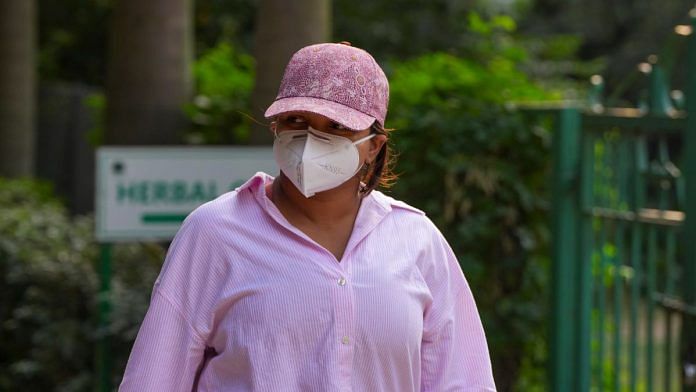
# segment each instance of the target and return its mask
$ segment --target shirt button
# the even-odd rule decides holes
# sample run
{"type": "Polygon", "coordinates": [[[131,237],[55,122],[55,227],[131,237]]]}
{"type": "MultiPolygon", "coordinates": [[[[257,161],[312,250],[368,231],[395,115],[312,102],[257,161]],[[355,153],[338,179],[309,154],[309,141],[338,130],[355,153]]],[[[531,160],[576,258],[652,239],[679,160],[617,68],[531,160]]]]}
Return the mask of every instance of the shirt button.
{"type": "Polygon", "coordinates": [[[349,344],[349,337],[347,336],[343,336],[342,340],[342,344],[347,345],[349,344]]]}
{"type": "Polygon", "coordinates": [[[338,285],[341,286],[345,286],[347,281],[346,280],[344,277],[341,277],[338,281],[338,285]]]}

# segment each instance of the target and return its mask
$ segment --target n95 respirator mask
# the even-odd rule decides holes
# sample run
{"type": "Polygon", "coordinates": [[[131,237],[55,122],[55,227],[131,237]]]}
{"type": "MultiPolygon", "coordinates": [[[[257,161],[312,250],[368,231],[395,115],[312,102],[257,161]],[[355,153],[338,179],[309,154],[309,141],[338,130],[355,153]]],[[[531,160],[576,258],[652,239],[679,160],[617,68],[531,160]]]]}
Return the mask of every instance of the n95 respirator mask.
{"type": "Polygon", "coordinates": [[[371,134],[356,141],[351,140],[345,137],[321,132],[310,127],[306,130],[288,130],[276,134],[273,149],[276,161],[280,169],[285,175],[305,197],[309,198],[316,193],[334,188],[342,184],[354,176],[361,168],[359,153],[357,145],[370,139],[375,135],[371,134]]]}

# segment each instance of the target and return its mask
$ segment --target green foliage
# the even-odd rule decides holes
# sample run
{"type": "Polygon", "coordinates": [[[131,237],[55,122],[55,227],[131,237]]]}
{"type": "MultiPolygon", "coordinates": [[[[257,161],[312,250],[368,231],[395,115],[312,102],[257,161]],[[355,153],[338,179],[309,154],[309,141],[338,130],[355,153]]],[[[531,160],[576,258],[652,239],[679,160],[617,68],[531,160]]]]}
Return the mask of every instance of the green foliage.
{"type": "Polygon", "coordinates": [[[40,76],[42,80],[57,80],[81,82],[93,85],[103,85],[105,81],[107,29],[109,17],[111,11],[113,0],[95,0],[91,1],[77,0],[63,0],[59,2],[48,0],[37,0],[38,16],[38,34],[39,48],[37,61],[40,76]]]}
{"type": "Polygon", "coordinates": [[[473,289],[488,337],[498,386],[501,390],[518,389],[543,390],[546,353],[547,278],[549,274],[547,204],[550,163],[550,134],[532,118],[506,109],[505,102],[550,99],[559,95],[540,88],[517,68],[526,54],[513,40],[492,32],[500,25],[507,26],[506,22],[486,22],[477,16],[471,16],[481,34],[476,45],[478,52],[466,58],[440,53],[429,54],[400,64],[392,64],[390,126],[395,127],[393,138],[400,156],[396,171],[402,175],[392,192],[398,197],[424,209],[449,240],[473,289]]]}
{"type": "Polygon", "coordinates": [[[103,93],[95,93],[90,95],[83,100],[83,104],[91,114],[91,116],[94,120],[94,126],[90,129],[86,135],[88,142],[95,148],[104,144],[105,124],[106,98],[103,93]]]}
{"type": "Polygon", "coordinates": [[[189,141],[193,143],[220,144],[231,144],[243,143],[247,140],[250,131],[249,104],[254,78],[254,63],[253,58],[246,54],[236,51],[230,44],[221,43],[201,56],[194,66],[197,94],[192,103],[188,104],[185,110],[195,127],[188,135],[189,141]]]}
{"type": "Polygon", "coordinates": [[[252,47],[255,17],[259,2],[255,0],[195,0],[194,5],[194,20],[196,53],[200,54],[205,52],[222,42],[228,42],[234,46],[248,50],[252,47]]]}
{"type": "Polygon", "coordinates": [[[511,16],[523,0],[494,2],[501,6],[494,10],[489,1],[412,0],[401,0],[358,2],[347,0],[338,0],[333,2],[334,10],[334,41],[346,40],[375,54],[380,58],[395,58],[414,57],[430,52],[444,52],[460,54],[467,49],[471,37],[480,34],[490,34],[502,31],[515,31],[517,23],[511,16]],[[493,15],[489,20],[480,15],[493,15]]]}
{"type": "Polygon", "coordinates": [[[558,60],[565,60],[572,57],[579,51],[582,41],[579,36],[566,34],[564,35],[558,35],[546,38],[546,45],[544,45],[540,54],[543,58],[558,60]]]}
{"type": "Polygon", "coordinates": [[[490,21],[485,21],[477,12],[470,12],[468,18],[469,28],[472,32],[484,35],[489,35],[497,29],[500,29],[506,32],[513,32],[516,28],[516,23],[510,16],[504,15],[497,15],[492,17],[490,21]]]}
{"type": "Polygon", "coordinates": [[[55,199],[48,185],[27,180],[9,180],[0,178],[0,321],[0,390],[7,391],[24,390],[91,391],[95,382],[94,356],[96,339],[105,334],[110,335],[115,366],[113,373],[114,383],[120,378],[133,340],[146,309],[152,284],[158,272],[163,254],[162,248],[156,245],[133,245],[117,247],[114,258],[115,271],[112,280],[113,321],[107,330],[99,331],[95,320],[99,280],[96,270],[98,247],[92,234],[94,223],[90,217],[71,218],[61,203],[55,199]]]}

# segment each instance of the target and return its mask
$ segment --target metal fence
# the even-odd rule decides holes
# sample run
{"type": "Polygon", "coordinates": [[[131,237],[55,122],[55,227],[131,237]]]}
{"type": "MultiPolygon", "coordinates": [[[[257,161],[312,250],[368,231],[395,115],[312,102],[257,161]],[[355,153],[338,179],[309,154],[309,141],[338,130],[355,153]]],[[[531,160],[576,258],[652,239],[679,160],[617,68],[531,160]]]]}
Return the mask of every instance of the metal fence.
{"type": "Polygon", "coordinates": [[[691,13],[691,29],[681,29],[688,34],[686,106],[680,110],[673,108],[674,99],[670,98],[665,75],[656,57],[644,66],[649,82],[648,100],[639,108],[605,108],[598,104],[580,108],[565,108],[558,111],[554,147],[553,273],[550,378],[551,390],[558,391],[696,391],[696,13],[691,13]]]}

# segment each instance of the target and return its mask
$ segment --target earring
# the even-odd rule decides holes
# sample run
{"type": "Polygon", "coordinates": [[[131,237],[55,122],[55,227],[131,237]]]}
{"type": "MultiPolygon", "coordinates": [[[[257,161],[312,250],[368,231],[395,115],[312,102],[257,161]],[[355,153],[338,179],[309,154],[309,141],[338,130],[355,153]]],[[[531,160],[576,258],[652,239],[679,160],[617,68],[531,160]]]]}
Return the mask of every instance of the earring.
{"type": "Polygon", "coordinates": [[[370,162],[364,162],[364,163],[361,168],[360,173],[360,177],[364,180],[368,175],[370,170],[371,164],[370,162]]]}

